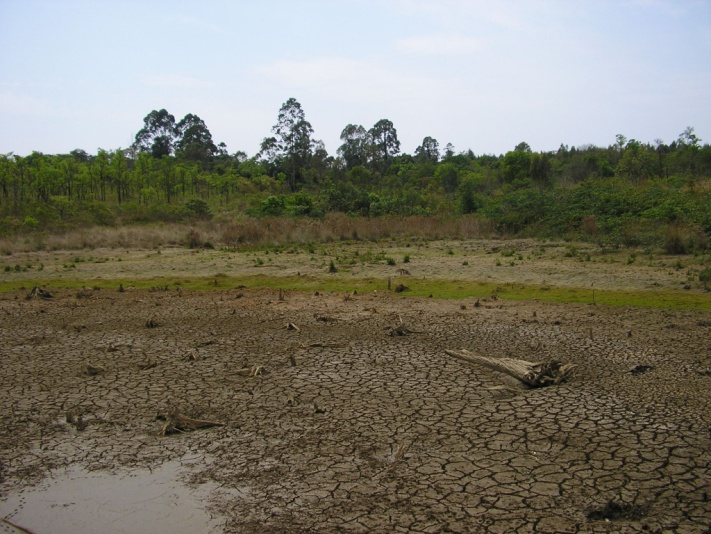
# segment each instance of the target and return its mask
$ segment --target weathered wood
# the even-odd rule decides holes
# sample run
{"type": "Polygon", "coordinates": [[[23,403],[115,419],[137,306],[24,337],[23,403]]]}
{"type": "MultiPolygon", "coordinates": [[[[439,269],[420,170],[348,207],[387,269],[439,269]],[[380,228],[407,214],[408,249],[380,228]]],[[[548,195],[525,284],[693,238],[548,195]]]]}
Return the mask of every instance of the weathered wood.
{"type": "Polygon", "coordinates": [[[158,416],[158,419],[165,421],[158,435],[164,436],[172,433],[193,431],[199,429],[225,425],[225,423],[205,420],[194,419],[180,414],[176,409],[172,409],[167,412],[158,416]]]}
{"type": "Polygon", "coordinates": [[[454,350],[444,350],[447,355],[470,363],[483,365],[491,369],[510,375],[531,387],[542,387],[559,384],[570,377],[575,366],[574,364],[563,364],[555,360],[533,363],[523,360],[508,358],[496,358],[480,355],[463,349],[458,351],[454,350]]]}

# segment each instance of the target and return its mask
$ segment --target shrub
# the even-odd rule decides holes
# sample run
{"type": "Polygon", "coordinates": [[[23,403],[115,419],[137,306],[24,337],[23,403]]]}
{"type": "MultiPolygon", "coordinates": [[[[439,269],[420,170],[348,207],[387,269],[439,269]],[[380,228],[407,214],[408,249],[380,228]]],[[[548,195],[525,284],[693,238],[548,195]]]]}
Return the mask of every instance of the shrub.
{"type": "Polygon", "coordinates": [[[709,285],[711,282],[711,268],[708,267],[699,272],[699,281],[703,284],[705,289],[707,290],[709,289],[709,285]]]}
{"type": "Polygon", "coordinates": [[[596,236],[599,230],[597,222],[597,218],[593,215],[587,215],[582,218],[581,224],[583,232],[587,235],[592,236],[596,236]]]}
{"type": "Polygon", "coordinates": [[[29,216],[26,216],[24,220],[24,226],[29,229],[33,230],[39,227],[39,221],[33,217],[29,216]]]}
{"type": "Polygon", "coordinates": [[[202,199],[196,198],[192,199],[185,203],[185,207],[191,212],[199,219],[209,219],[212,217],[212,213],[206,201],[202,199]]]}
{"type": "Polygon", "coordinates": [[[666,231],[664,239],[664,249],[667,254],[673,255],[686,254],[688,251],[687,247],[681,227],[677,225],[672,225],[666,231]]]}
{"type": "Polygon", "coordinates": [[[202,247],[203,243],[202,236],[198,231],[193,228],[188,232],[186,240],[186,244],[189,248],[193,249],[202,247]]]}
{"type": "Polygon", "coordinates": [[[282,215],[286,207],[285,201],[283,197],[278,197],[273,195],[268,197],[260,203],[258,210],[258,214],[264,215],[277,216],[282,215]]]}

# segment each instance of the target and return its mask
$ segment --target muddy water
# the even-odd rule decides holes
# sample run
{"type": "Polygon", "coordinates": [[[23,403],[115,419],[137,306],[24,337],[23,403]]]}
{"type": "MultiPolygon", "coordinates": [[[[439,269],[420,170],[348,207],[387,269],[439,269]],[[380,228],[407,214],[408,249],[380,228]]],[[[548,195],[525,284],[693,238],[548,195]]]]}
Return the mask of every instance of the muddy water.
{"type": "Polygon", "coordinates": [[[76,466],[55,471],[42,483],[35,487],[11,494],[0,505],[0,515],[4,520],[0,525],[0,532],[16,534],[23,531],[12,526],[17,526],[37,534],[82,534],[99,533],[114,534],[133,533],[172,534],[219,531],[219,523],[206,512],[203,504],[211,488],[206,484],[193,489],[180,482],[185,469],[180,462],[172,461],[152,470],[134,469],[123,470],[117,473],[89,472],[76,466]]]}

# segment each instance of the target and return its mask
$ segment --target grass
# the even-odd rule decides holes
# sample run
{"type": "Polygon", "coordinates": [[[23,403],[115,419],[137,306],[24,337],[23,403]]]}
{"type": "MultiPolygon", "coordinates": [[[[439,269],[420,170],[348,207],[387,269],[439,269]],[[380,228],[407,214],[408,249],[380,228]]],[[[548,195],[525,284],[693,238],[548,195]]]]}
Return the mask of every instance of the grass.
{"type": "MultiPolygon", "coordinates": [[[[28,290],[34,286],[78,288],[83,287],[118,288],[119,284],[140,289],[163,287],[202,290],[227,289],[239,286],[274,288],[309,291],[387,291],[387,278],[399,274],[393,286],[403,283],[410,291],[398,294],[398,298],[429,297],[447,299],[485,298],[495,294],[503,300],[535,300],[560,303],[711,310],[711,293],[702,290],[711,280],[711,258],[709,254],[679,257],[640,255],[633,249],[614,251],[599,250],[593,245],[521,240],[477,239],[462,241],[391,237],[375,241],[365,240],[363,228],[359,228],[359,238],[346,240],[314,240],[284,244],[222,246],[218,249],[190,249],[185,245],[163,245],[153,248],[62,249],[57,251],[19,252],[6,255],[0,261],[0,292],[28,290]],[[396,271],[396,258],[401,258],[413,275],[396,271]],[[592,287],[587,272],[599,283],[592,287]]],[[[351,223],[350,219],[333,218],[332,223],[351,223]]]]}
{"type": "MultiPolygon", "coordinates": [[[[552,303],[675,309],[711,311],[711,293],[693,293],[686,291],[630,291],[596,290],[581,288],[550,287],[519,284],[503,284],[472,282],[464,282],[460,280],[412,280],[406,281],[410,291],[397,294],[399,298],[428,297],[444,299],[486,298],[496,294],[501,300],[524,301],[535,300],[552,303]]],[[[374,291],[387,293],[387,280],[372,278],[354,278],[346,276],[319,277],[254,275],[234,277],[222,274],[205,277],[175,277],[129,278],[110,280],[93,280],[71,279],[37,282],[46,289],[59,288],[76,289],[84,287],[97,287],[103,289],[118,289],[120,283],[126,288],[147,289],[166,286],[171,290],[177,289],[206,291],[234,289],[240,286],[251,288],[269,288],[300,291],[349,292],[356,290],[361,294],[374,291]]],[[[27,280],[14,282],[0,282],[0,293],[5,293],[30,289],[36,284],[27,280]]]]}

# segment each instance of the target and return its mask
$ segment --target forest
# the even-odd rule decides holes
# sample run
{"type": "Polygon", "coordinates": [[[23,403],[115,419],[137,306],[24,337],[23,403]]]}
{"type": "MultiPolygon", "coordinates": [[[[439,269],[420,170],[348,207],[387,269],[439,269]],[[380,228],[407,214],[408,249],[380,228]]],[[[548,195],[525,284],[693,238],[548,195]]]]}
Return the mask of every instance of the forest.
{"type": "Polygon", "coordinates": [[[669,254],[703,251],[711,246],[711,147],[696,136],[693,127],[687,127],[673,142],[644,143],[619,134],[608,147],[562,145],[555,151],[535,153],[525,141],[501,155],[476,154],[471,150],[457,151],[450,143],[442,147],[436,139],[426,136],[412,154],[402,153],[395,124],[384,118],[369,128],[351,123],[343,128],[337,153],[330,155],[315,134],[299,102],[292,97],[281,106],[270,136],[263,139],[259,153],[250,158],[243,152],[228,153],[225,143],[216,143],[204,121],[191,113],[178,121],[165,109],[150,111],[130,147],[88,153],[80,148],[65,154],[0,155],[0,237],[14,238],[86,227],[198,221],[228,221],[265,218],[321,219],[334,212],[357,218],[422,219],[471,218],[497,236],[577,239],[611,247],[630,246],[663,247],[669,254]]]}

